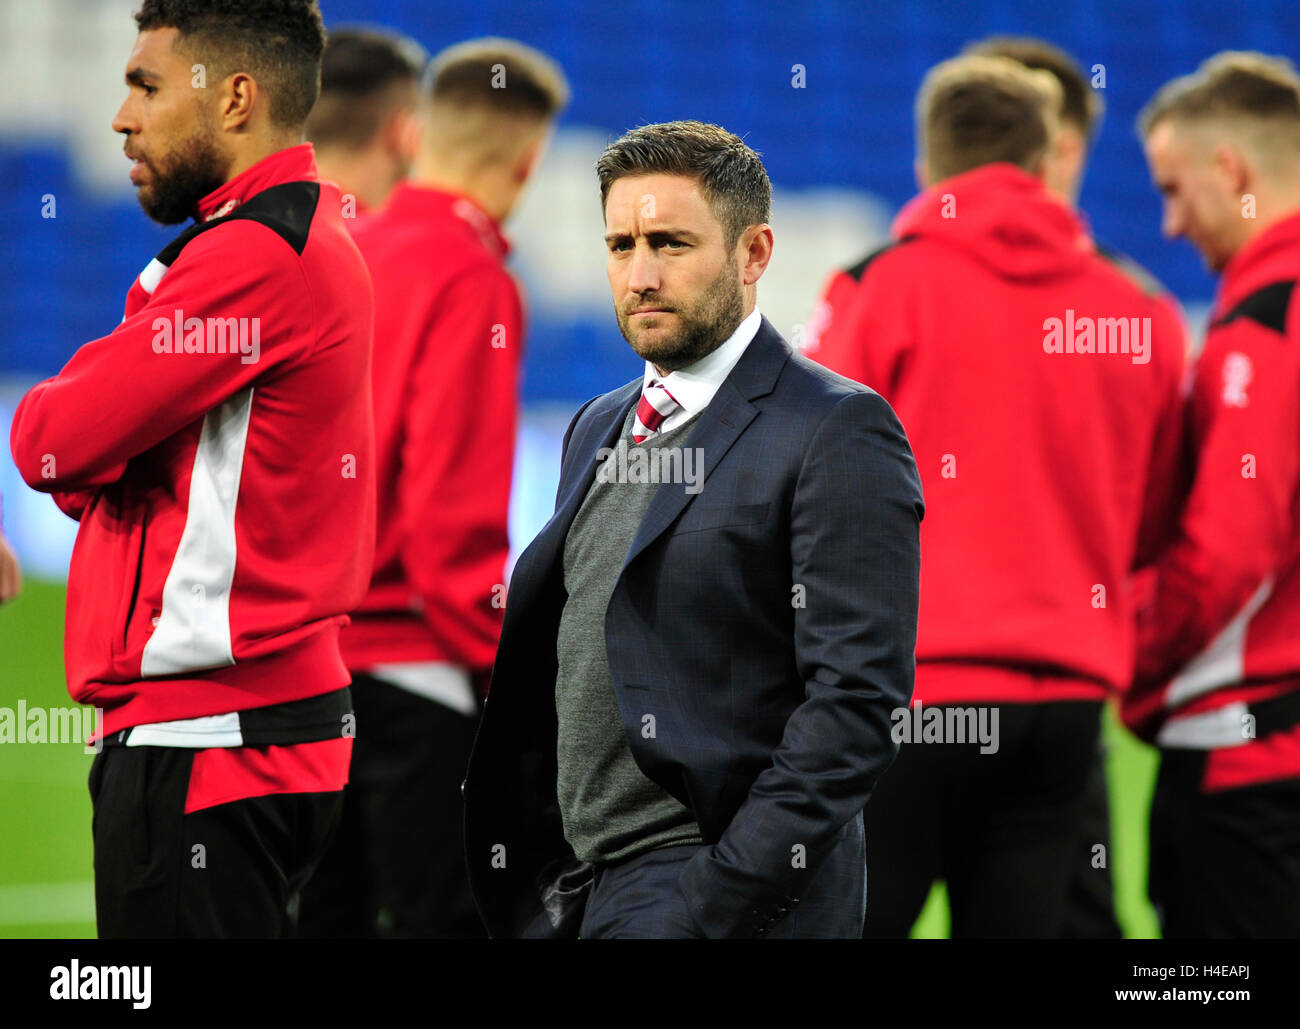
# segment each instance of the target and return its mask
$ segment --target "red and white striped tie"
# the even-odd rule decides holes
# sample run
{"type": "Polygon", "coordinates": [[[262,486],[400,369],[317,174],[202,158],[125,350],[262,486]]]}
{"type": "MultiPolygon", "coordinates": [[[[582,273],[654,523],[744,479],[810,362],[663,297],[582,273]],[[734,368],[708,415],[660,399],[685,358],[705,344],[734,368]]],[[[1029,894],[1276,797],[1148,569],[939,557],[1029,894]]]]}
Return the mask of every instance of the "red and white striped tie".
{"type": "Polygon", "coordinates": [[[681,406],[658,379],[653,379],[644,390],[638,404],[633,427],[633,442],[639,444],[659,432],[661,424],[681,406]]]}

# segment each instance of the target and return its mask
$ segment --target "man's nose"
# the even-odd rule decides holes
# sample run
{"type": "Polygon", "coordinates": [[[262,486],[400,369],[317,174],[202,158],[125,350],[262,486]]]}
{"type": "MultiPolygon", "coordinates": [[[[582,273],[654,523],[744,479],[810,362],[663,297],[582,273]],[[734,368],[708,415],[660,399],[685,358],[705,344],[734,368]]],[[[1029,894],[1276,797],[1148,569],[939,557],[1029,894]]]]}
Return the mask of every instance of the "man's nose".
{"type": "Polygon", "coordinates": [[[1165,207],[1162,229],[1164,235],[1168,238],[1176,238],[1182,235],[1184,231],[1184,225],[1182,215],[1176,204],[1167,203],[1165,207]]]}
{"type": "Polygon", "coordinates": [[[628,287],[629,291],[640,293],[658,290],[660,286],[660,278],[657,257],[648,245],[637,245],[630,260],[628,287]]]}
{"type": "Polygon", "coordinates": [[[130,102],[129,96],[119,108],[112,121],[112,128],[114,132],[128,134],[138,130],[138,126],[128,110],[130,102]]]}

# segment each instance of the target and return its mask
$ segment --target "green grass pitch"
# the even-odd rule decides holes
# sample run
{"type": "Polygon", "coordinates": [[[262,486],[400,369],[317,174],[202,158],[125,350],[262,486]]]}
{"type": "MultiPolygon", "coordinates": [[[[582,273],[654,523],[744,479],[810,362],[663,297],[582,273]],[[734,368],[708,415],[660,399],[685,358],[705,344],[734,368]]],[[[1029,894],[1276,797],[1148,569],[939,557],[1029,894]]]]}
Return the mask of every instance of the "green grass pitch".
{"type": "MultiPolygon", "coordinates": [[[[77,744],[0,744],[0,938],[81,938],[94,936],[91,816],[87,779],[92,758],[77,744]]],[[[1122,730],[1108,712],[1104,731],[1110,746],[1108,761],[1112,815],[1112,861],[1118,914],[1127,937],[1149,938],[1158,935],[1155,915],[1145,897],[1146,820],[1157,761],[1156,753],[1122,730]]],[[[0,707],[15,708],[21,697],[29,708],[69,707],[63,671],[62,640],[65,587],[28,579],[20,598],[0,609],[0,707]]],[[[913,932],[915,938],[943,938],[948,932],[948,912],[943,886],[937,884],[913,932]]]]}

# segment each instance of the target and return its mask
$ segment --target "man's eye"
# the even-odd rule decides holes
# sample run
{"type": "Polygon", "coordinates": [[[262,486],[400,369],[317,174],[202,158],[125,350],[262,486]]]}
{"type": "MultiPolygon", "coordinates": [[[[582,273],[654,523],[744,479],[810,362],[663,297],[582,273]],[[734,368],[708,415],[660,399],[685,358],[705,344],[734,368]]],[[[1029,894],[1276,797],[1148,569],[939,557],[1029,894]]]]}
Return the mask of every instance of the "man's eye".
{"type": "Polygon", "coordinates": [[[674,239],[665,240],[662,246],[670,248],[680,248],[686,245],[682,241],[674,239]]]}

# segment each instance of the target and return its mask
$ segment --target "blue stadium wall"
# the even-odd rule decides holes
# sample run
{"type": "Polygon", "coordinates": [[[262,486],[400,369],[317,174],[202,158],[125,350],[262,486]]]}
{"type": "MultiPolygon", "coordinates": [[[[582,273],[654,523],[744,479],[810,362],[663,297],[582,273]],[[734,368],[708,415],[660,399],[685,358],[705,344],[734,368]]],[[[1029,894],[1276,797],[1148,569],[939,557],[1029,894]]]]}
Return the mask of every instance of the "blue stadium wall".
{"type": "MultiPolygon", "coordinates": [[[[540,47],[562,62],[574,86],[574,101],[563,117],[558,138],[581,131],[589,146],[636,124],[690,117],[724,124],[762,152],[775,186],[788,197],[828,190],[832,224],[837,195],[876,205],[882,213],[854,247],[862,252],[878,240],[888,218],[913,192],[913,97],[927,67],[986,34],[1038,34],[1068,49],[1084,67],[1104,69],[1106,113],[1080,201],[1098,238],[1136,258],[1193,307],[1211,298],[1214,284],[1189,245],[1161,240],[1159,199],[1151,186],[1133,126],[1138,110],[1160,84],[1229,46],[1289,54],[1300,36],[1300,3],[1270,0],[1234,5],[1194,0],[1142,0],[1113,4],[976,3],[707,3],[666,0],[441,3],[322,0],[327,25],[362,22],[392,25],[434,50],[473,35],[506,34],[540,47]],[[795,66],[803,66],[803,88],[794,87],[795,66]]],[[[121,159],[118,190],[89,187],[60,124],[13,124],[0,112],[0,325],[0,377],[10,384],[0,395],[0,429],[19,385],[55,373],[81,342],[109,332],[120,318],[124,294],[135,274],[177,230],[154,227],[140,212],[126,184],[127,163],[121,159]],[[57,219],[42,218],[42,196],[58,197],[57,219]]],[[[523,268],[532,312],[523,390],[527,410],[565,411],[637,374],[638,364],[617,334],[606,298],[567,309],[523,268]]],[[[10,0],[2,7],[11,47],[21,47],[21,12],[38,0],[10,0]]],[[[773,220],[780,251],[783,236],[806,207],[776,203],[773,220]]],[[[114,56],[115,76],[96,87],[119,103],[127,49],[114,56]]],[[[0,463],[0,487],[11,501],[18,488],[6,451],[0,463]]],[[[6,101],[10,111],[47,87],[27,80],[6,101]]],[[[846,254],[842,238],[814,271],[818,281],[846,254]]],[[[598,270],[590,287],[597,294],[607,288],[598,270]]],[[[532,241],[532,254],[545,254],[545,239],[532,241]]],[[[593,175],[590,203],[598,216],[593,175]]]]}

